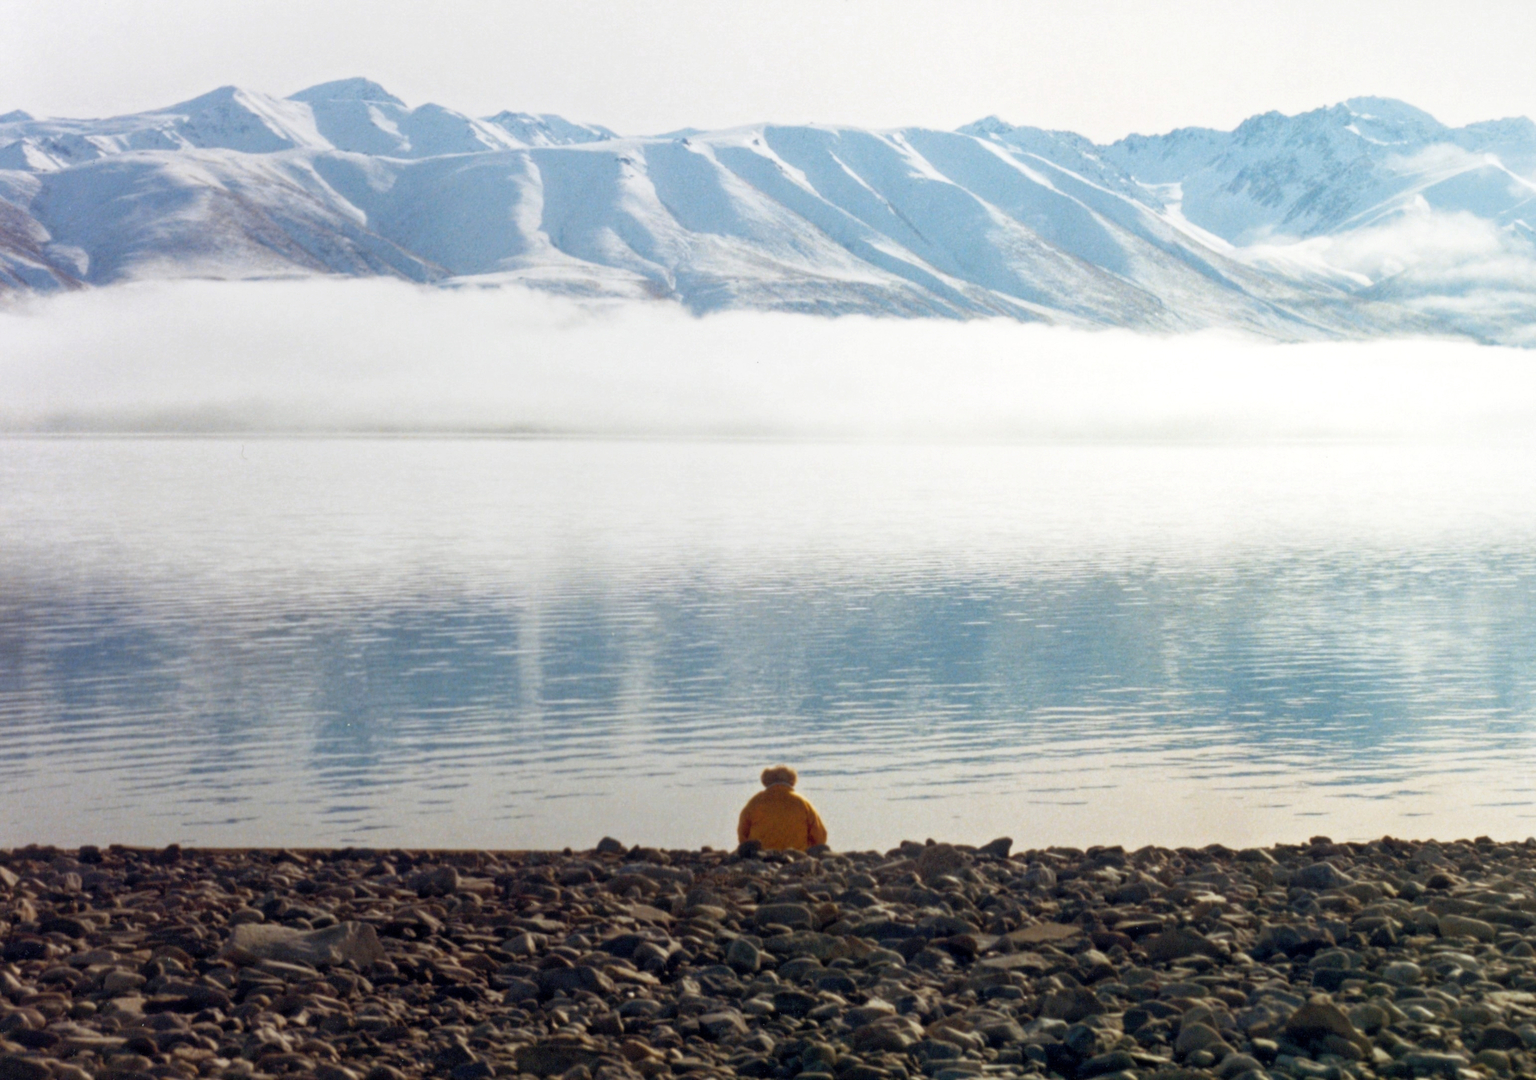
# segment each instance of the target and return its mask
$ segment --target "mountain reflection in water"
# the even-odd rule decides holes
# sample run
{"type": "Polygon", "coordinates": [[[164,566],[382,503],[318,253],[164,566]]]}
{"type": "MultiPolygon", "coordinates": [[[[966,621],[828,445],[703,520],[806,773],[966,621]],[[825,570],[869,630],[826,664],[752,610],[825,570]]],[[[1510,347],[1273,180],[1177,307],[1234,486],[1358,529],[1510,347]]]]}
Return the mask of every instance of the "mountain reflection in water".
{"type": "Polygon", "coordinates": [[[0,842],[530,847],[589,846],[605,833],[658,845],[732,844],[735,812],[769,761],[794,762],[840,847],[879,846],[929,835],[979,843],[1005,833],[1021,844],[1268,842],[1310,836],[1526,836],[1536,816],[1528,791],[1536,681],[1536,456],[1523,448],[1332,446],[981,447],[847,444],[420,440],[0,440],[0,842]]]}

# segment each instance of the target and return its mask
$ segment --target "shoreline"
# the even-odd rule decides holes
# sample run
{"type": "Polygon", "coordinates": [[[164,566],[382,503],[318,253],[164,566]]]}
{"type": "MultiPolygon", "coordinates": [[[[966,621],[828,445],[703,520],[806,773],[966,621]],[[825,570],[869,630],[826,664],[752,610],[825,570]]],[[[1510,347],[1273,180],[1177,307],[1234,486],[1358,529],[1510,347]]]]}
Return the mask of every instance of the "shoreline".
{"type": "Polygon", "coordinates": [[[557,1076],[569,1080],[742,1077],[818,1080],[968,1080],[979,1077],[1367,1080],[1371,1077],[1536,1078],[1536,842],[1334,841],[1256,848],[1054,848],[1015,852],[1004,839],[982,847],[909,842],[885,852],[790,853],[632,848],[608,839],[588,852],[363,849],[24,848],[0,852],[0,1080],[127,1080],[301,1076],[327,1080],[557,1076]]]}

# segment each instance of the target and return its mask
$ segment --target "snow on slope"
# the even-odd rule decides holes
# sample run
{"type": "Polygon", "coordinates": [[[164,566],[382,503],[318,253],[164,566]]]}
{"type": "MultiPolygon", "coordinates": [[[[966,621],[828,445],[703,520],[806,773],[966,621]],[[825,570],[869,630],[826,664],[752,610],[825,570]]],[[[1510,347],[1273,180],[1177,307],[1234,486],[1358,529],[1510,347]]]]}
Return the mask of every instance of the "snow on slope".
{"type": "Polygon", "coordinates": [[[521,145],[501,127],[430,103],[412,110],[375,83],[362,79],[348,79],[315,86],[291,96],[288,100],[308,107],[316,126],[331,148],[381,156],[418,158],[452,154],[476,153],[521,145]]]}
{"type": "Polygon", "coordinates": [[[223,148],[250,153],[265,153],[301,147],[322,148],[327,145],[316,130],[307,107],[228,85],[162,110],[102,120],[34,120],[22,113],[16,120],[0,119],[0,161],[8,150],[11,162],[22,152],[34,156],[40,169],[63,168],[131,151],[223,148]]]}
{"type": "Polygon", "coordinates": [[[1292,117],[1265,113],[1226,133],[1196,128],[1098,146],[1075,134],[1013,126],[992,116],[954,132],[769,125],[633,139],[557,117],[505,112],[480,120],[431,103],[412,109],[374,82],[347,78],[278,98],[229,86],[162,110],[102,120],[38,120],[18,111],[0,116],[0,289],[51,289],[164,276],[388,275],[460,285],[517,283],[576,295],[672,298],[699,312],[735,307],[956,317],[992,315],[1073,325],[1177,330],[1220,325],[1285,339],[1428,331],[1523,342],[1536,268],[1536,124],[1499,120],[1452,130],[1403,102],[1366,98],[1292,117]]]}
{"type": "MultiPolygon", "coordinates": [[[[1155,137],[1131,136],[1103,149],[1102,157],[1144,184],[1180,183],[1183,215],[1191,222],[1240,247],[1281,236],[1300,239],[1330,233],[1375,220],[1412,204],[1412,197],[1467,172],[1490,166],[1508,173],[1501,156],[1528,175],[1536,161],[1536,127],[1526,120],[1493,122],[1451,130],[1420,110],[1390,99],[1356,98],[1344,103],[1292,117],[1273,112],[1251,118],[1229,133],[1190,128],[1155,137]]],[[[1443,192],[1447,204],[1462,198],[1455,185],[1443,192]]],[[[1489,217],[1508,206],[1496,208],[1468,207],[1489,217]]]]}
{"type": "Polygon", "coordinates": [[[505,110],[485,120],[502,129],[521,145],[537,147],[579,144],[618,138],[614,132],[599,125],[588,125],[572,123],[558,116],[522,113],[505,110]]]}
{"type": "Polygon", "coordinates": [[[40,174],[37,190],[25,209],[48,229],[54,241],[82,252],[81,276],[92,285],[143,277],[272,277],[297,273],[390,274],[425,282],[442,278],[442,271],[369,229],[361,213],[329,190],[305,156],[229,154],[216,151],[150,152],[117,155],[65,170],[40,174]]]}

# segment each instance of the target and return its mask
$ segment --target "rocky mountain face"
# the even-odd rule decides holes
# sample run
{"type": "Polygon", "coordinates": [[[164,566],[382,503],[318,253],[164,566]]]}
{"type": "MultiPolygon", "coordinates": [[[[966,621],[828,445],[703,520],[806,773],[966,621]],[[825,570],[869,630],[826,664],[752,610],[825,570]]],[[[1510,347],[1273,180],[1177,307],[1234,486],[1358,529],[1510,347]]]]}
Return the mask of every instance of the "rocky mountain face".
{"type": "Polygon", "coordinates": [[[1536,126],[1522,118],[1450,128],[1405,103],[1367,97],[1293,117],[1265,113],[1228,132],[1192,128],[1100,146],[1080,136],[983,120],[955,131],[771,125],[633,138],[554,116],[504,112],[478,119],[432,103],[411,108],[372,81],[348,78],[280,98],[229,86],[160,110],[98,120],[36,119],[20,111],[0,115],[0,291],[45,291],[148,278],[392,275],[427,283],[515,284],[584,297],[670,298],[699,313],[733,307],[829,314],[1013,318],[1077,326],[1176,331],[1218,326],[1288,340],[1430,332],[1524,345],[1536,308],[1536,247],[1532,246],[1536,126]]]}

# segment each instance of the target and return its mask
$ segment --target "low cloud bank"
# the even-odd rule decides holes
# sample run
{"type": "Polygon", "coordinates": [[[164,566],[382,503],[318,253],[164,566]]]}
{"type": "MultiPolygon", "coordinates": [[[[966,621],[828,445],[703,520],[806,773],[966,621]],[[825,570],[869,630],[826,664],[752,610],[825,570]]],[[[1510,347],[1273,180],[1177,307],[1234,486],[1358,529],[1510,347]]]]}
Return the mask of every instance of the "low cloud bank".
{"type": "Polygon", "coordinates": [[[1523,351],[1421,339],[1352,344],[1274,345],[1216,334],[1170,337],[1067,331],[996,321],[836,319],[739,312],[696,319],[668,305],[589,306],[513,289],[434,290],[377,281],[144,283],[32,301],[0,312],[0,430],[11,432],[256,433],[461,433],[1033,440],[1521,437],[1536,433],[1536,363],[1523,351]]]}

